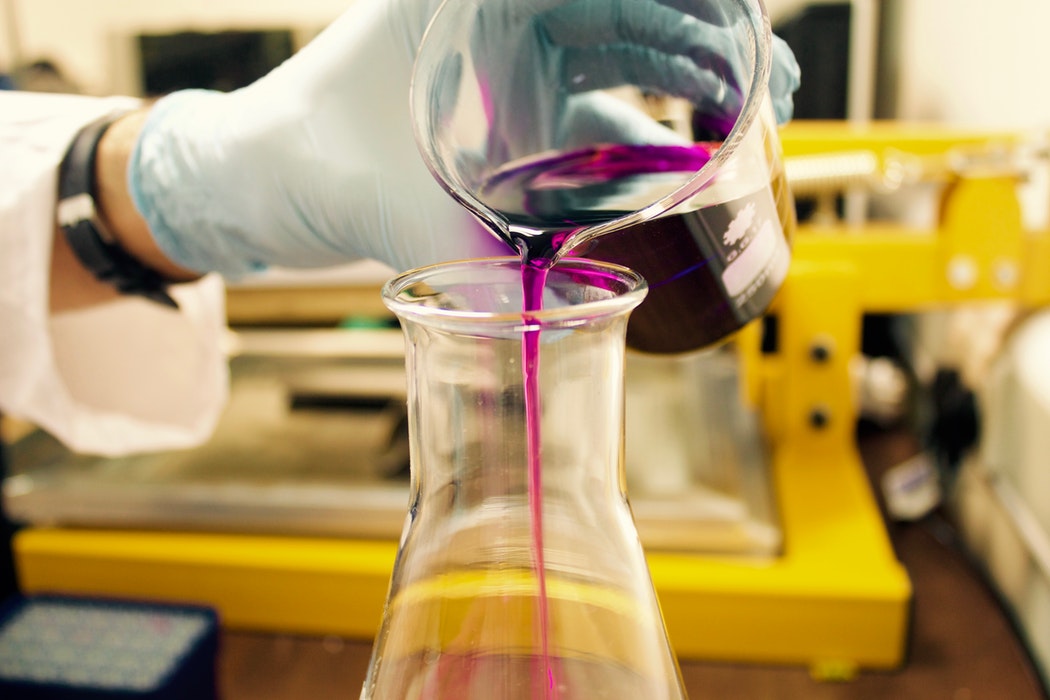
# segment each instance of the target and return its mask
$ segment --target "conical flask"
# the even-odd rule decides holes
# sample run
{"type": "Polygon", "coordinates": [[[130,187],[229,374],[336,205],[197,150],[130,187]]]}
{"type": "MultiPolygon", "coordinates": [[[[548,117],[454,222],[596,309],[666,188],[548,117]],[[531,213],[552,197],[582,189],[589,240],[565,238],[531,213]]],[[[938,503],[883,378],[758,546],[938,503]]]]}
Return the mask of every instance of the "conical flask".
{"type": "Polygon", "coordinates": [[[623,267],[580,259],[566,259],[548,271],[540,310],[523,312],[523,270],[520,258],[496,258],[443,264],[405,273],[386,284],[383,301],[400,319],[406,338],[411,472],[410,503],[382,621],[361,698],[372,700],[470,700],[679,699],[685,694],[625,492],[623,450],[625,330],[628,316],[647,293],[644,279],[623,267]]]}

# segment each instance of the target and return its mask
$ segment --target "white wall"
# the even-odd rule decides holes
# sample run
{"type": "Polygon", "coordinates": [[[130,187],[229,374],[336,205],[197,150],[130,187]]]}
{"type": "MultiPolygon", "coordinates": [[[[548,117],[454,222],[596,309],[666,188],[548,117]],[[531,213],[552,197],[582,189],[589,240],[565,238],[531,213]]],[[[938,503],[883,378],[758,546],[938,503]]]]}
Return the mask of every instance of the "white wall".
{"type": "MultiPolygon", "coordinates": [[[[0,0],[0,71],[11,69],[19,58],[25,61],[46,57],[56,60],[76,83],[89,93],[104,94],[123,91],[129,84],[127,62],[129,47],[121,39],[145,31],[213,30],[235,28],[261,28],[273,26],[292,26],[308,33],[324,26],[353,0],[144,0],[0,0]],[[12,30],[17,26],[18,42],[12,40],[12,30]]],[[[766,5],[773,21],[814,0],[767,0],[766,5]]]]}
{"type": "Polygon", "coordinates": [[[900,64],[898,100],[899,117],[911,119],[937,120],[966,125],[985,125],[1021,128],[1050,126],[1050,3],[1046,0],[897,0],[900,4],[900,64]]]}
{"type": "MultiPolygon", "coordinates": [[[[1050,1],[1046,0],[874,0],[892,20],[893,35],[884,38],[895,51],[894,93],[890,98],[899,119],[943,122],[955,125],[1001,128],[1050,128],[1050,1]]],[[[807,0],[767,0],[767,7],[774,20],[807,5],[807,0]]]]}
{"type": "Polygon", "coordinates": [[[209,31],[238,28],[292,27],[308,33],[326,25],[348,6],[349,0],[0,0],[6,12],[0,12],[0,69],[10,69],[16,58],[10,37],[12,21],[17,27],[22,59],[27,61],[45,57],[55,60],[84,91],[96,94],[122,92],[128,85],[127,65],[120,65],[128,56],[129,45],[127,38],[142,32],[193,30],[209,31]]]}
{"type": "MultiPolygon", "coordinates": [[[[949,123],[1015,127],[1045,126],[1050,122],[1050,0],[896,0],[896,36],[891,38],[899,67],[896,102],[900,118],[944,121],[949,123]]],[[[287,25],[309,32],[329,23],[351,0],[79,0],[0,0],[0,61],[0,69],[12,67],[11,16],[16,19],[24,59],[48,56],[57,60],[88,93],[124,92],[128,85],[127,44],[119,40],[142,31],[174,31],[184,29],[256,28],[287,25]]],[[[774,21],[805,5],[808,0],[766,0],[769,12],[774,21]]]]}

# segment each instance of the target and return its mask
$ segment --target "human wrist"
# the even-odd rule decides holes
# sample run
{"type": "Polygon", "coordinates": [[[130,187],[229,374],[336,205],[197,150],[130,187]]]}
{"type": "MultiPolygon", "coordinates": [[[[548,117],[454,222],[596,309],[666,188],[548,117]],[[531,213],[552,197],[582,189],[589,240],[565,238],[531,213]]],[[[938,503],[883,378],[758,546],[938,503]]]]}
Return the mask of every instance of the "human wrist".
{"type": "Polygon", "coordinates": [[[190,281],[199,278],[201,274],[181,266],[169,258],[156,243],[145,220],[133,203],[127,184],[128,163],[140,132],[148,114],[148,108],[143,108],[119,118],[107,129],[98,144],[95,163],[95,195],[98,214],[106,225],[115,242],[126,252],[144,265],[172,282],[190,281]]]}

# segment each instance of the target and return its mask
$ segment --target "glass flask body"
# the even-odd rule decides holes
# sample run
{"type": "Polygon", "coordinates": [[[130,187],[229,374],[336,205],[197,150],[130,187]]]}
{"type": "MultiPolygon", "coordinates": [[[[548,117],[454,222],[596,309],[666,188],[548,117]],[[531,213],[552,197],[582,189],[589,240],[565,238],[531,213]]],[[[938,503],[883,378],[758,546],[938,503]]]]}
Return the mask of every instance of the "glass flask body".
{"type": "Polygon", "coordinates": [[[411,468],[410,506],[391,582],[386,609],[361,697],[373,700],[440,699],[473,700],[671,699],[685,696],[625,492],[622,456],[625,331],[628,315],[646,294],[643,278],[621,267],[584,260],[565,261],[549,269],[540,310],[523,312],[522,264],[516,257],[437,265],[403,275],[388,283],[383,296],[405,329],[409,393],[411,468]]]}

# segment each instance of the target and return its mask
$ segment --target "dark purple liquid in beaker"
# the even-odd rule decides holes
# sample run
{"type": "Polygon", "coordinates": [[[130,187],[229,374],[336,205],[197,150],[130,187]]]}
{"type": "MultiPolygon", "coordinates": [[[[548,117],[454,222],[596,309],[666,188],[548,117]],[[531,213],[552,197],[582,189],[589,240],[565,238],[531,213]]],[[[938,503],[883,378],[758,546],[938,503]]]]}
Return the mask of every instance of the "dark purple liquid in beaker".
{"type": "MultiPolygon", "coordinates": [[[[637,350],[654,353],[681,353],[705,347],[727,338],[767,310],[786,275],[790,254],[783,227],[769,223],[782,210],[793,211],[790,197],[783,193],[774,202],[764,190],[719,204],[657,218],[596,238],[581,255],[626,266],[641,274],[649,284],[649,295],[632,315],[627,332],[627,345],[637,350]]],[[[774,183],[773,191],[787,192],[783,174],[774,183]]]]}
{"type": "MultiPolygon", "coordinates": [[[[652,353],[681,353],[708,346],[734,333],[767,309],[785,276],[790,255],[787,237],[794,228],[794,208],[782,170],[771,173],[771,181],[750,188],[735,186],[732,196],[709,203],[678,207],[671,213],[600,236],[566,253],[616,263],[639,272],[649,283],[650,293],[630,318],[627,342],[631,348],[652,353]]],[[[650,202],[680,186],[710,159],[718,144],[698,144],[694,146],[606,146],[547,156],[503,169],[481,189],[479,199],[507,222],[510,234],[527,264],[540,265],[552,258],[573,233],[633,213],[641,202],[650,202]]]]}

